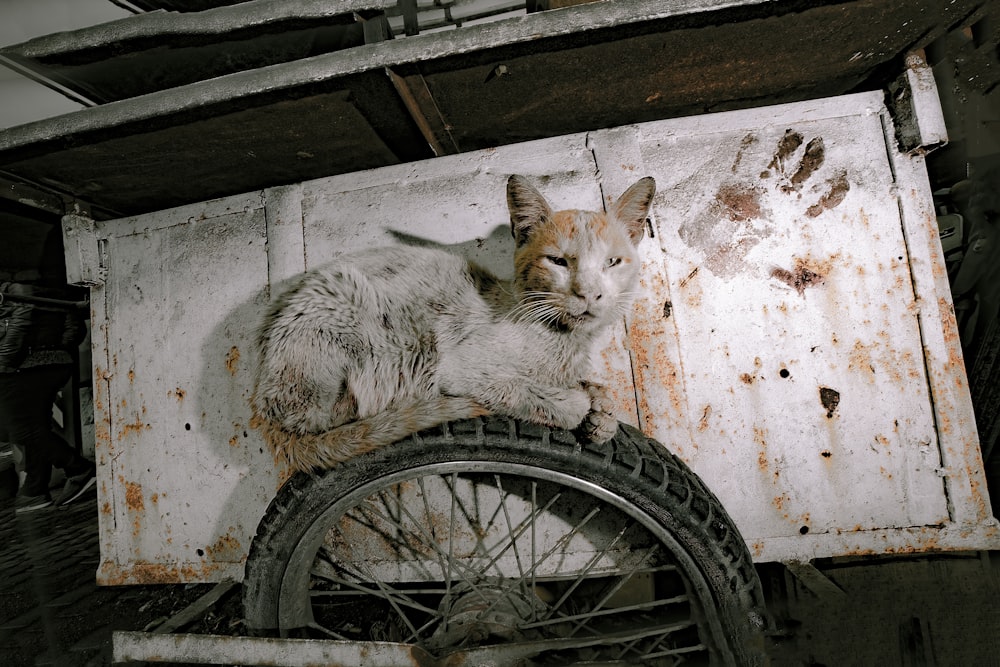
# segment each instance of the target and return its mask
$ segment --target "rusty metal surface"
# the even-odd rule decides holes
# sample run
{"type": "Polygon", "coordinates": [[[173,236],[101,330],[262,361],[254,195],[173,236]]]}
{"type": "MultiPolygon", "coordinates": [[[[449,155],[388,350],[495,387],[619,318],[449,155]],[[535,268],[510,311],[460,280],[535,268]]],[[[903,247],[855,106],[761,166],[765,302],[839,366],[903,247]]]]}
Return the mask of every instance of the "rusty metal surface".
{"type": "Polygon", "coordinates": [[[242,192],[432,156],[421,122],[445,152],[474,150],[532,139],[686,115],[879,88],[901,71],[904,52],[923,46],[973,13],[982,0],[953,1],[857,0],[839,2],[699,0],[665,3],[653,0],[609,0],[486,24],[352,48],[164,90],[0,132],[0,170],[21,181],[41,184],[90,204],[99,217],[130,215],[242,192]],[[387,67],[405,86],[392,86],[387,67]],[[398,90],[411,91],[408,109],[398,90]]]}
{"type": "Polygon", "coordinates": [[[253,331],[272,293],[283,281],[348,249],[387,243],[437,243],[507,275],[511,252],[502,185],[510,172],[537,182],[555,206],[598,207],[644,174],[659,182],[648,239],[642,241],[642,289],[631,322],[610,337],[596,363],[596,375],[611,386],[619,418],[636,424],[687,461],[721,499],[759,560],[807,560],[820,556],[995,548],[1000,539],[983,480],[982,465],[923,159],[895,149],[891,119],[879,93],[623,127],[325,178],[130,218],[74,226],[72,253],[93,284],[94,368],[103,584],[236,580],[260,516],[283,478],[256,432],[248,427],[253,331]]]}
{"type": "Polygon", "coordinates": [[[259,195],[187,212],[177,211],[141,221],[142,230],[133,229],[138,220],[120,220],[99,230],[107,271],[106,286],[95,291],[95,329],[102,332],[94,356],[95,400],[102,563],[98,578],[104,584],[221,580],[226,577],[242,579],[242,566],[256,523],[275,487],[277,473],[250,432],[247,409],[253,331],[264,296],[259,288],[267,273],[265,220],[259,195]]]}
{"type": "MultiPolygon", "coordinates": [[[[670,302],[682,352],[680,365],[658,363],[659,336],[646,337],[642,322],[635,332],[650,358],[636,371],[640,394],[662,397],[647,415],[646,430],[655,435],[674,434],[667,396],[673,386],[684,399],[689,441],[674,441],[675,450],[702,476],[719,479],[714,487],[760,558],[789,558],[789,545],[774,549],[770,538],[788,539],[798,533],[809,557],[836,554],[859,535],[892,528],[944,525],[956,518],[946,487],[952,480],[942,462],[942,445],[957,435],[939,430],[951,406],[932,402],[918,293],[911,276],[913,220],[901,220],[897,199],[921,200],[890,168],[880,95],[872,95],[856,106],[778,107],[758,116],[748,113],[676,122],[665,132],[650,131],[641,138],[644,168],[656,176],[662,190],[655,206],[667,276],[653,303],[670,302]],[[850,537],[808,539],[813,535],[850,537]]],[[[962,433],[974,432],[973,421],[963,414],[962,433]]]]}

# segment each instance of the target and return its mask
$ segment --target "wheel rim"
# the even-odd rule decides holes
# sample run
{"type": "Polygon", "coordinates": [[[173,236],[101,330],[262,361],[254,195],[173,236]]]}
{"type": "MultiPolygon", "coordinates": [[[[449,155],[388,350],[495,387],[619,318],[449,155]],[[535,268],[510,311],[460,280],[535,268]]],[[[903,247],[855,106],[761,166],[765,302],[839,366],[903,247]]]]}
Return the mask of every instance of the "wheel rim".
{"type": "Polygon", "coordinates": [[[338,498],[304,533],[288,563],[282,583],[278,609],[281,628],[306,628],[306,634],[336,639],[396,641],[416,645],[437,656],[489,647],[526,658],[545,653],[545,664],[575,664],[585,660],[600,664],[727,664],[730,660],[710,588],[692,558],[663,526],[640,507],[608,489],[566,473],[515,463],[491,461],[460,461],[424,465],[377,478],[338,498]]]}

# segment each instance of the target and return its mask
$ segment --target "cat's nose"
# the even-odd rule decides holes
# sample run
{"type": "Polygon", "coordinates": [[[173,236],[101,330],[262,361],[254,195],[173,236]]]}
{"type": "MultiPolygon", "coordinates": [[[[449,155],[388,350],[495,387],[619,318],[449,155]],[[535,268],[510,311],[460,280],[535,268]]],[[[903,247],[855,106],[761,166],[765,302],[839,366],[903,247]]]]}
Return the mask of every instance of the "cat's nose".
{"type": "Polygon", "coordinates": [[[596,291],[580,290],[574,290],[574,295],[584,303],[588,309],[602,298],[602,294],[596,291]]]}

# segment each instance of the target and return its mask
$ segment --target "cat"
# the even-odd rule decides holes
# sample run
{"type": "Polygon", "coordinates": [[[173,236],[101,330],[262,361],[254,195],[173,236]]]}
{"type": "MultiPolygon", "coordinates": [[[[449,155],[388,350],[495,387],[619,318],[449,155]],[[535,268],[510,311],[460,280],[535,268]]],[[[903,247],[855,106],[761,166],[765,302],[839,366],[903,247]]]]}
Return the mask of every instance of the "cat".
{"type": "Polygon", "coordinates": [[[347,254],[299,276],[276,300],[266,315],[258,336],[259,367],[252,399],[253,421],[273,450],[294,471],[319,471],[422,430],[454,420],[496,414],[562,429],[577,429],[578,437],[599,443],[611,439],[619,426],[604,388],[587,380],[594,341],[604,329],[627,314],[638,278],[639,264],[636,247],[642,238],[656,183],[646,176],[630,187],[605,213],[575,210],[553,212],[545,198],[521,176],[512,175],[507,183],[507,200],[515,246],[513,280],[501,280],[475,264],[437,247],[380,247],[347,254]]]}

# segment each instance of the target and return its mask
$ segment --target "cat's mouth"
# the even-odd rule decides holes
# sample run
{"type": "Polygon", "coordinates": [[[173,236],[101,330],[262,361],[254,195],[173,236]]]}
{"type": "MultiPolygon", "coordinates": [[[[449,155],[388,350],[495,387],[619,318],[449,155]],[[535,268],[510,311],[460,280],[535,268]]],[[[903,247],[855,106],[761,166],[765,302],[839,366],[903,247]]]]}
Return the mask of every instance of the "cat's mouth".
{"type": "Polygon", "coordinates": [[[573,314],[565,311],[561,319],[563,326],[568,329],[572,329],[584,324],[591,322],[597,319],[597,315],[589,311],[585,311],[578,314],[573,314]]]}

